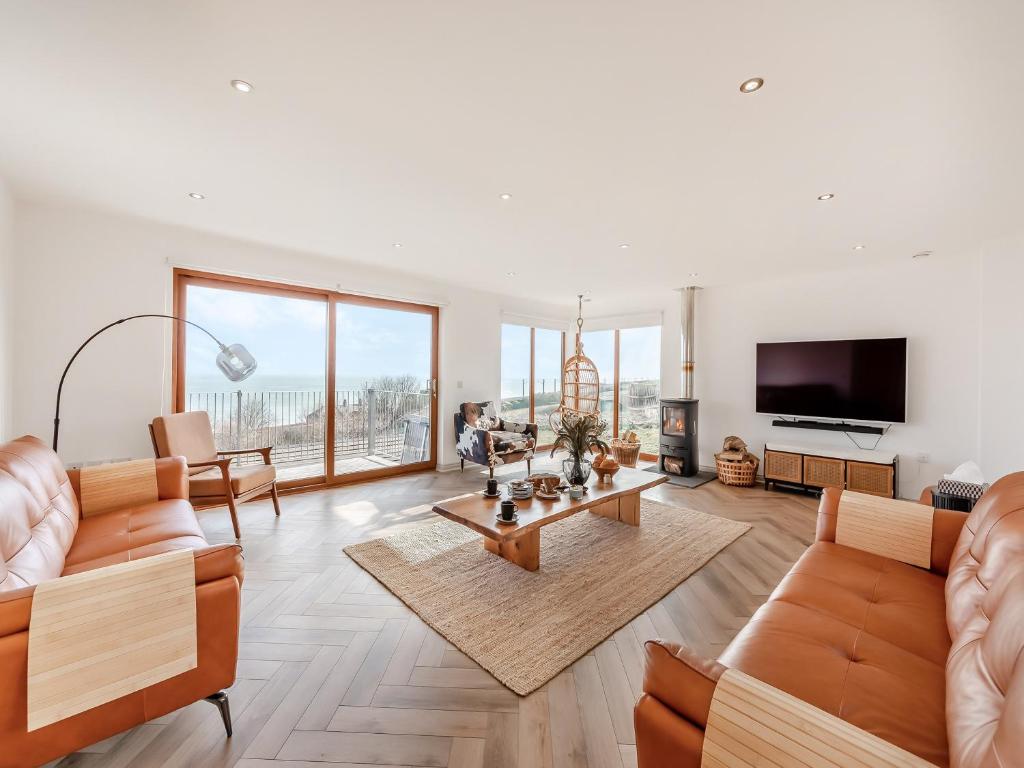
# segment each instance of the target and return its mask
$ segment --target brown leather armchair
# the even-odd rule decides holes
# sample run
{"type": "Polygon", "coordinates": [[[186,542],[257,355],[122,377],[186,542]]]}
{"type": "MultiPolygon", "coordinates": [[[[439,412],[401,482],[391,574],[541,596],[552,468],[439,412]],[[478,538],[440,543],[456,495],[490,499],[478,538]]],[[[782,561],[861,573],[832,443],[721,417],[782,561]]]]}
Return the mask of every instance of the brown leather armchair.
{"type": "MultiPolygon", "coordinates": [[[[65,471],[56,453],[37,438],[27,436],[0,445],[0,768],[19,768],[40,765],[204,698],[218,705],[230,735],[230,722],[224,690],[234,683],[238,648],[240,592],[244,569],[238,544],[208,545],[187,497],[186,465],[181,458],[156,459],[154,499],[144,503],[114,504],[110,511],[84,516],[79,470],[65,471]],[[101,574],[110,566],[143,562],[152,556],[189,549],[194,557],[197,665],[191,669],[34,730],[28,730],[29,636],[37,587],[45,582],[49,587],[74,574],[101,574]]],[[[119,483],[114,486],[115,498],[129,499],[119,483]]]]}
{"type": "Polygon", "coordinates": [[[241,537],[236,508],[237,504],[269,492],[272,498],[276,516],[281,516],[275,469],[270,459],[271,447],[240,450],[217,450],[208,413],[204,411],[193,411],[155,418],[149,427],[156,457],[184,456],[188,464],[189,498],[194,504],[208,506],[227,503],[236,539],[241,537]],[[240,466],[231,464],[235,456],[258,454],[264,459],[262,464],[240,466]]]}

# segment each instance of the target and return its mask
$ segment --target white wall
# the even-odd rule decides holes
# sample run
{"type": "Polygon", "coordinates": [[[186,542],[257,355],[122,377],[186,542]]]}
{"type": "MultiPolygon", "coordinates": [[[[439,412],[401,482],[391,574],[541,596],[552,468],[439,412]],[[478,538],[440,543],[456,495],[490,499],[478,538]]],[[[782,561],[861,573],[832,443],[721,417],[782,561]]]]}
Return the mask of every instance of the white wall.
{"type": "Polygon", "coordinates": [[[0,441],[10,438],[13,432],[12,418],[13,412],[12,390],[13,386],[12,374],[13,366],[12,342],[13,332],[13,268],[14,260],[13,251],[14,203],[4,180],[0,177],[0,441]]]}
{"type": "MultiPolygon", "coordinates": [[[[500,318],[503,310],[543,317],[566,317],[565,309],[439,284],[372,267],[233,240],[128,217],[74,208],[18,203],[16,251],[17,309],[27,320],[19,324],[14,347],[16,378],[14,390],[18,405],[13,431],[50,437],[57,380],[68,357],[89,333],[110,321],[134,313],[171,311],[172,266],[184,266],[442,304],[440,330],[439,451],[442,465],[457,462],[452,441],[452,415],[460,401],[497,398],[500,391],[500,318]]],[[[66,384],[62,407],[60,454],[66,463],[152,455],[146,424],[156,415],[168,411],[170,400],[170,323],[138,321],[116,328],[96,339],[77,361],[66,384]]]]}
{"type": "MultiPolygon", "coordinates": [[[[962,461],[978,458],[978,417],[979,259],[975,256],[905,261],[884,267],[703,289],[698,298],[695,393],[701,399],[701,464],[710,466],[724,436],[736,433],[761,455],[766,441],[837,447],[854,447],[844,434],[771,427],[771,417],[755,414],[755,343],[769,341],[908,336],[909,372],[908,423],[892,426],[877,447],[900,454],[900,495],[912,498],[962,461]],[[928,454],[928,463],[918,463],[918,454],[928,454]]],[[[870,448],[875,436],[854,435],[858,443],[870,448]]]]}
{"type": "Polygon", "coordinates": [[[1024,470],[1024,233],[1016,237],[989,244],[983,249],[981,273],[981,362],[979,401],[980,412],[979,433],[981,466],[987,477],[993,479],[1010,472],[1024,470]]]}

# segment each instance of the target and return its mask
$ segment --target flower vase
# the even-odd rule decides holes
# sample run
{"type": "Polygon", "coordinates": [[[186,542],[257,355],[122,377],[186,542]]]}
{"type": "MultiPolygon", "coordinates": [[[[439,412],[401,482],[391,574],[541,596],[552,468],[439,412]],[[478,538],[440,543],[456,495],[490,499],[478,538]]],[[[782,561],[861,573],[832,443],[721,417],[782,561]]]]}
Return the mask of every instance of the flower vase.
{"type": "Polygon", "coordinates": [[[584,485],[590,477],[592,466],[591,462],[587,459],[576,457],[571,457],[563,460],[563,473],[570,485],[584,485]]]}

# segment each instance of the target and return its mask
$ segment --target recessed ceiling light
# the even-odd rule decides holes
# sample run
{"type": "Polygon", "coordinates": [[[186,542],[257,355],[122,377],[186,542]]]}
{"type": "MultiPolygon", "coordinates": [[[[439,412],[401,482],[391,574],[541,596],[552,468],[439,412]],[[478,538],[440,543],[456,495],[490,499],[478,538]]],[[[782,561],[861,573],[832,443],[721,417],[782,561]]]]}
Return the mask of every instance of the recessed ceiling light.
{"type": "Polygon", "coordinates": [[[400,242],[396,242],[392,244],[394,248],[402,248],[403,246],[404,245],[400,242]]]}
{"type": "Polygon", "coordinates": [[[853,249],[858,251],[861,250],[865,249],[866,246],[862,244],[858,244],[853,247],[853,249]]]}
{"type": "Polygon", "coordinates": [[[622,243],[617,246],[621,249],[626,249],[630,248],[630,244],[628,243],[622,243]]]}
{"type": "Polygon", "coordinates": [[[699,274],[700,273],[693,272],[689,273],[689,275],[690,278],[695,278],[699,276],[699,274]]]}
{"type": "Polygon", "coordinates": [[[764,80],[759,77],[753,78],[744,81],[740,86],[740,91],[743,93],[751,93],[760,89],[764,85],[764,80]]]}
{"type": "Polygon", "coordinates": [[[835,195],[832,193],[827,193],[820,195],[816,198],[820,201],[826,201],[832,199],[835,195]]]}
{"type": "Polygon", "coordinates": [[[205,199],[205,195],[197,192],[191,192],[187,194],[191,198],[197,200],[201,200],[205,199]]]}
{"type": "Polygon", "coordinates": [[[510,271],[506,273],[507,278],[508,277],[514,277],[516,276],[516,272],[512,271],[510,271]]]}
{"type": "Polygon", "coordinates": [[[510,193],[502,193],[498,196],[503,200],[508,200],[512,197],[510,193]]]}
{"type": "Polygon", "coordinates": [[[237,90],[243,93],[248,93],[253,90],[253,86],[249,83],[245,81],[236,79],[231,81],[231,86],[237,90]]]}
{"type": "Polygon", "coordinates": [[[925,250],[927,251],[921,251],[914,254],[912,258],[917,259],[927,258],[927,257],[931,256],[933,252],[925,250]]]}

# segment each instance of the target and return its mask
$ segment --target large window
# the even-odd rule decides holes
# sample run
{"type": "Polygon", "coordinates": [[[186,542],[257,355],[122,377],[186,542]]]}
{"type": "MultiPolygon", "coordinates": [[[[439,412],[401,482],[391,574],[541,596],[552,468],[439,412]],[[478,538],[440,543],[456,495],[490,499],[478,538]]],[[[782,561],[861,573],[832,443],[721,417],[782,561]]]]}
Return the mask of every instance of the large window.
{"type": "Polygon", "coordinates": [[[631,429],[639,435],[641,442],[641,451],[650,454],[659,453],[659,409],[660,385],[661,329],[657,326],[650,327],[630,328],[619,331],[619,403],[618,432],[620,436],[631,429]]]}
{"type": "Polygon", "coordinates": [[[564,354],[564,333],[560,331],[507,323],[502,325],[501,338],[501,398],[500,407],[502,418],[511,421],[537,423],[539,428],[538,446],[549,446],[555,437],[549,426],[550,413],[559,406],[561,395],[561,373],[564,354]]]}
{"type": "MultiPolygon", "coordinates": [[[[175,411],[204,410],[209,414],[218,450],[273,446],[272,458],[283,486],[339,482],[347,478],[377,476],[433,466],[436,453],[437,308],[429,306],[361,297],[335,292],[175,270],[175,314],[201,325],[226,343],[243,343],[257,360],[257,371],[243,382],[231,383],[215,368],[216,344],[198,328],[176,329],[175,358],[175,411]]],[[[240,464],[260,461],[258,454],[235,458],[240,464]]]]}
{"type": "Polygon", "coordinates": [[[534,418],[539,427],[539,445],[544,446],[552,444],[554,440],[554,434],[550,426],[550,414],[557,409],[561,400],[561,378],[563,363],[563,348],[564,332],[536,327],[534,331],[534,385],[533,390],[534,418]]]}
{"type": "Polygon", "coordinates": [[[614,430],[615,396],[616,339],[614,330],[587,331],[582,334],[583,352],[597,367],[600,384],[600,410],[603,417],[607,422],[610,430],[614,430]]]}
{"type": "Polygon", "coordinates": [[[648,326],[615,330],[603,330],[584,332],[582,338],[585,355],[591,359],[597,367],[601,386],[600,403],[602,415],[609,424],[609,437],[618,437],[629,431],[636,431],[641,441],[641,452],[650,456],[657,454],[659,447],[658,413],[659,409],[660,387],[661,326],[648,326]]]}

